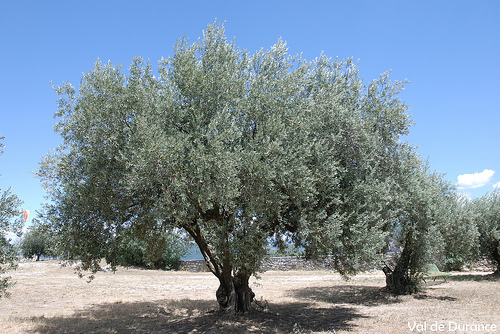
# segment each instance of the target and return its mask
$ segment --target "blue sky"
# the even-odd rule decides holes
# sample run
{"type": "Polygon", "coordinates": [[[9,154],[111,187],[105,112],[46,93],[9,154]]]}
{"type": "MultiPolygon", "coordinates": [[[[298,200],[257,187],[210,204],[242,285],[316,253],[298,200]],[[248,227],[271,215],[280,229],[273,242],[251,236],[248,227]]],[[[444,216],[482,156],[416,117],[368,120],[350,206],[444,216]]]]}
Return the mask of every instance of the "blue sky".
{"type": "Polygon", "coordinates": [[[302,53],[304,58],[312,60],[323,52],[330,57],[359,59],[360,74],[368,82],[388,70],[392,70],[392,80],[410,80],[400,97],[409,105],[414,123],[407,141],[418,146],[420,155],[429,160],[432,169],[445,173],[448,180],[455,184],[460,181],[460,191],[474,198],[491,191],[500,181],[500,130],[500,1],[471,0],[435,1],[179,1],[0,1],[0,136],[6,136],[4,153],[0,158],[0,190],[10,187],[25,203],[23,208],[32,210],[30,221],[45,200],[43,189],[30,172],[36,170],[41,157],[60,143],[60,138],[53,131],[57,97],[49,82],[59,85],[68,80],[77,87],[83,72],[89,72],[97,58],[127,67],[135,55],[141,56],[156,64],[159,59],[171,55],[176,40],[184,35],[194,41],[215,18],[226,23],[226,35],[234,38],[237,46],[252,53],[261,48],[267,49],[282,37],[288,44],[291,54],[302,53]]]}

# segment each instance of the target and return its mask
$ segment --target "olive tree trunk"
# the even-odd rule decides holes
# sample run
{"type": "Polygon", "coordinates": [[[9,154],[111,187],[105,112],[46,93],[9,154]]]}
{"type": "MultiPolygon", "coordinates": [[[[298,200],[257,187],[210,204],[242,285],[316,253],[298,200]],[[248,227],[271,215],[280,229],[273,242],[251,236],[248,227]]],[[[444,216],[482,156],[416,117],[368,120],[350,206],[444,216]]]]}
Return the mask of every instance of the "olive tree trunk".
{"type": "Polygon", "coordinates": [[[216,298],[221,310],[225,312],[244,313],[250,310],[255,295],[249,286],[249,279],[252,274],[247,271],[233,268],[230,262],[228,255],[221,257],[225,260],[221,260],[217,253],[208,243],[201,232],[201,230],[197,224],[192,224],[183,226],[188,233],[193,237],[205,259],[208,268],[219,280],[219,287],[216,293],[216,298]]]}
{"type": "Polygon", "coordinates": [[[237,273],[234,275],[228,274],[227,277],[219,278],[220,285],[216,293],[216,297],[220,307],[220,310],[225,312],[244,313],[248,312],[251,308],[251,304],[255,296],[255,295],[249,286],[249,276],[241,273],[237,273]]]}
{"type": "Polygon", "coordinates": [[[402,295],[405,294],[411,294],[417,292],[420,279],[417,272],[412,272],[412,254],[415,250],[412,240],[412,234],[410,231],[406,238],[403,250],[396,260],[393,268],[386,264],[383,269],[383,271],[386,277],[386,288],[396,294],[402,295]]]}

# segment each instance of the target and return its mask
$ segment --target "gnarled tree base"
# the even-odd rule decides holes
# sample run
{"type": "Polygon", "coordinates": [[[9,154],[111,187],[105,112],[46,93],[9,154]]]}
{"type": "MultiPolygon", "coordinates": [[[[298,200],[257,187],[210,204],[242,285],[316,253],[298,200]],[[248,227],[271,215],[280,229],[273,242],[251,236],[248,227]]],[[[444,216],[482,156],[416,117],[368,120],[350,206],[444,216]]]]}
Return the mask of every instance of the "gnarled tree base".
{"type": "Polygon", "coordinates": [[[238,274],[229,278],[227,283],[223,280],[220,279],[221,283],[216,293],[218,303],[222,312],[233,313],[247,313],[251,308],[251,304],[254,299],[255,295],[249,286],[249,275],[240,275],[238,274]]]}
{"type": "Polygon", "coordinates": [[[400,270],[397,265],[394,270],[385,265],[383,271],[386,277],[386,288],[395,294],[402,295],[411,294],[415,293],[419,291],[419,282],[416,278],[409,275],[408,270],[400,270]]]}

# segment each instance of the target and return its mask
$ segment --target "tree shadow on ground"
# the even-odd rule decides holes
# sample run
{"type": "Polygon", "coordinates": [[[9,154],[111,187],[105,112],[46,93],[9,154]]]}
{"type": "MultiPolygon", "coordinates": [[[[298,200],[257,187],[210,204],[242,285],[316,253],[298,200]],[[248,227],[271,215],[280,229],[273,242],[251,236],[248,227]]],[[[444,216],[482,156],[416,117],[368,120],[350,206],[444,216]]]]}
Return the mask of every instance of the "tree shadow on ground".
{"type": "MultiPolygon", "coordinates": [[[[399,296],[392,293],[383,288],[376,286],[342,285],[333,287],[313,287],[294,290],[290,290],[290,296],[304,300],[324,302],[335,305],[353,305],[372,306],[387,305],[402,302],[405,296],[399,296]]],[[[449,301],[456,301],[458,298],[447,296],[433,296],[422,292],[417,294],[413,295],[414,299],[449,301]]]]}
{"type": "Polygon", "coordinates": [[[432,287],[438,287],[444,284],[448,283],[451,276],[447,276],[445,281],[443,277],[439,277],[435,279],[430,278],[422,282],[422,286],[429,288],[432,287]]]}
{"type": "Polygon", "coordinates": [[[304,333],[322,331],[349,330],[353,329],[352,321],[357,318],[365,317],[351,308],[345,307],[315,307],[309,303],[269,304],[267,311],[252,311],[247,314],[239,316],[227,316],[215,311],[217,307],[216,303],[203,300],[182,300],[178,301],[162,300],[161,301],[105,304],[96,305],[88,309],[77,311],[74,315],[49,318],[40,317],[32,319],[36,327],[30,333],[50,334],[55,333],[201,333],[286,333],[299,332],[304,333]]]}
{"type": "Polygon", "coordinates": [[[498,274],[493,273],[489,274],[465,274],[459,273],[461,274],[454,274],[446,278],[450,281],[479,281],[477,282],[486,281],[500,282],[500,275],[498,274]]]}
{"type": "Polygon", "coordinates": [[[447,301],[456,301],[457,299],[458,298],[447,296],[430,296],[424,293],[420,293],[413,296],[414,299],[423,300],[430,300],[447,301]]]}
{"type": "Polygon", "coordinates": [[[395,295],[378,286],[343,285],[338,286],[318,287],[300,288],[302,289],[290,290],[289,292],[292,297],[304,300],[312,300],[324,302],[331,304],[348,304],[370,306],[375,306],[383,304],[390,304],[400,302],[400,299],[395,295]]]}

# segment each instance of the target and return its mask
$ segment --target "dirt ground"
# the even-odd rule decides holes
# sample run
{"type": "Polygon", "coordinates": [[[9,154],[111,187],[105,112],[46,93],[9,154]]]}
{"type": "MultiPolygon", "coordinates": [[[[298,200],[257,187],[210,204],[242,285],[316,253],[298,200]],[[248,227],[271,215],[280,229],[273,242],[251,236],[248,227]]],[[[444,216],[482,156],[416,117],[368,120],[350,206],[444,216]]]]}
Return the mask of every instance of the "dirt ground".
{"type": "Polygon", "coordinates": [[[259,279],[252,278],[251,287],[256,294],[260,307],[246,315],[233,317],[220,316],[214,296],[219,283],[211,273],[173,272],[121,268],[115,273],[101,271],[91,283],[79,278],[72,267],[63,267],[56,261],[22,262],[18,269],[9,275],[18,283],[10,291],[13,295],[8,299],[0,299],[0,333],[374,333],[473,333],[500,332],[500,279],[478,272],[454,273],[447,284],[441,280],[430,282],[427,291],[413,296],[393,296],[383,291],[385,277],[381,271],[357,276],[347,282],[337,274],[326,271],[273,271],[262,273],[259,279]]]}

